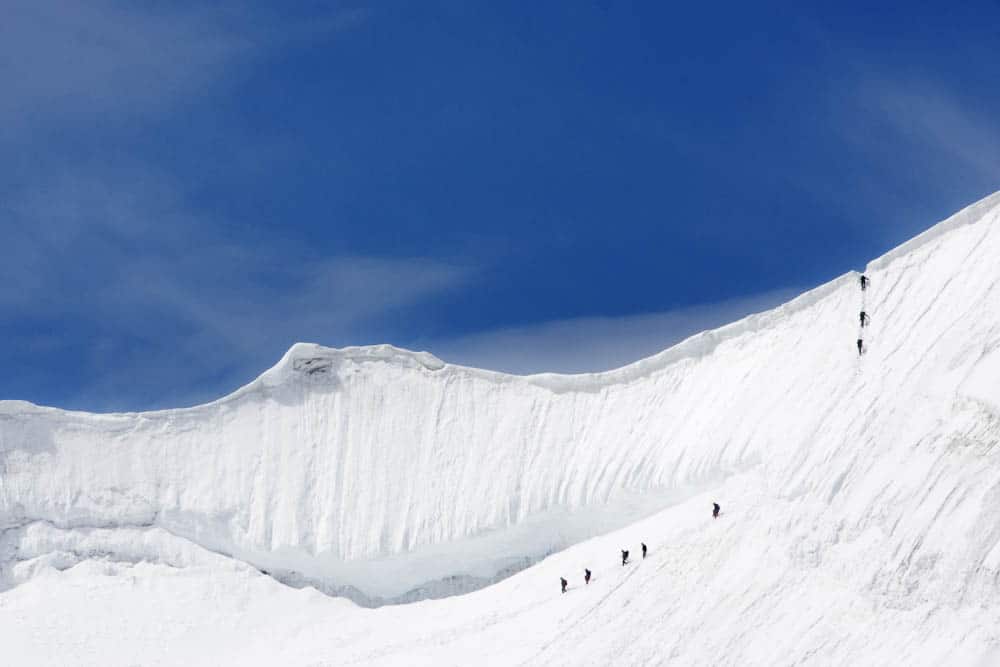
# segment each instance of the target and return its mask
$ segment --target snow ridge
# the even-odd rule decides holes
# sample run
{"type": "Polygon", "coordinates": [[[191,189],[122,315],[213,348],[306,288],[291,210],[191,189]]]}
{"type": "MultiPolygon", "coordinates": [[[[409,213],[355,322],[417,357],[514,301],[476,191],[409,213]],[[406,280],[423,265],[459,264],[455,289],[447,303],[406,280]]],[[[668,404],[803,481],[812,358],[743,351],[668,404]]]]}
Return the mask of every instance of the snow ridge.
{"type": "MultiPolygon", "coordinates": [[[[686,664],[775,664],[773,636],[782,624],[799,627],[802,645],[780,644],[784,654],[842,663],[868,659],[876,649],[923,664],[996,646],[1000,602],[1000,447],[1000,192],[966,209],[867,266],[871,287],[862,295],[853,271],[772,310],[688,339],[658,355],[603,374],[514,376],[446,364],[432,355],[385,346],[334,349],[296,343],[277,365],[229,396],[196,408],[100,416],[0,401],[0,586],[13,594],[54,570],[92,561],[159,564],[175,568],[226,567],[268,573],[296,586],[310,586],[369,605],[437,597],[504,580],[454,602],[489,594],[544,603],[522,583],[592,562],[595,554],[616,549],[600,535],[658,535],[663,546],[655,557],[686,604],[683,610],[662,595],[643,597],[629,573],[610,581],[605,602],[634,603],[674,633],[653,648],[648,633],[630,629],[597,608],[579,612],[579,633],[539,640],[533,662],[559,664],[564,656],[656,664],[663,641],[686,664]],[[732,521],[725,533],[689,518],[717,497],[732,521]],[[621,642],[594,646],[586,631],[596,622],[610,623],[621,642]],[[861,307],[872,317],[870,327],[858,327],[861,307]],[[863,335],[867,350],[859,357],[854,341],[863,335]],[[802,590],[817,594],[824,603],[811,605],[802,590]],[[705,627],[727,627],[722,640],[705,627]],[[574,653],[574,640],[591,652],[574,653]]],[[[386,611],[380,618],[401,618],[412,612],[386,611]]]]}

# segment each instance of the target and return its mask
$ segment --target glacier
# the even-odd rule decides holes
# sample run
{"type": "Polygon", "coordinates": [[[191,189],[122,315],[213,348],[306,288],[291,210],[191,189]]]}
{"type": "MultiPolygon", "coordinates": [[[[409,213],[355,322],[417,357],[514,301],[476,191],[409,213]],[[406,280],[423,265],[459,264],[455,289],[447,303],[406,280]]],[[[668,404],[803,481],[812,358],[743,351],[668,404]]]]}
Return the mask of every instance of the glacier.
{"type": "Polygon", "coordinates": [[[432,355],[385,345],[339,349],[296,343],[274,367],[228,397],[194,408],[125,414],[88,414],[12,401],[0,401],[0,645],[24,664],[203,664],[908,664],[1000,664],[1000,196],[997,192],[867,265],[870,287],[863,292],[853,271],[772,310],[697,335],[653,357],[604,374],[515,376],[447,364],[432,355]],[[618,550],[628,548],[634,562],[622,568],[618,550]],[[649,559],[637,560],[640,540],[650,545],[649,559]],[[560,575],[572,581],[566,596],[557,590],[560,575]],[[710,517],[713,500],[724,508],[718,521],[710,517]],[[581,584],[585,566],[595,572],[592,584],[581,584]],[[872,322],[859,328],[862,309],[872,322]]]}

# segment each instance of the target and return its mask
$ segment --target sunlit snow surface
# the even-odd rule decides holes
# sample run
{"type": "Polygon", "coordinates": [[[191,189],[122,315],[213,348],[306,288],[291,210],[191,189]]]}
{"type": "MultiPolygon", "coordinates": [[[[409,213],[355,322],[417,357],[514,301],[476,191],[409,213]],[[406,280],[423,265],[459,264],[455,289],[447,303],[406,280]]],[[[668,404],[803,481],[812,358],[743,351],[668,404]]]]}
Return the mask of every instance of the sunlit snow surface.
{"type": "Polygon", "coordinates": [[[769,665],[814,664],[1000,665],[1000,371],[1000,194],[988,198],[869,265],[870,289],[862,294],[852,272],[783,306],[699,336],[633,366],[597,375],[516,377],[447,365],[428,354],[381,347],[338,350],[298,344],[271,370],[233,395],[198,408],[128,415],[91,415],[0,401],[0,664],[586,664],[769,665]],[[872,317],[863,358],[855,348],[862,308],[872,317]],[[718,521],[709,516],[713,499],[724,506],[718,521]],[[621,567],[621,548],[629,548],[633,562],[621,567]],[[559,593],[559,576],[571,580],[568,594],[559,593]],[[594,571],[594,582],[583,586],[583,568],[594,571]],[[639,541],[651,548],[642,562],[639,541]]]}

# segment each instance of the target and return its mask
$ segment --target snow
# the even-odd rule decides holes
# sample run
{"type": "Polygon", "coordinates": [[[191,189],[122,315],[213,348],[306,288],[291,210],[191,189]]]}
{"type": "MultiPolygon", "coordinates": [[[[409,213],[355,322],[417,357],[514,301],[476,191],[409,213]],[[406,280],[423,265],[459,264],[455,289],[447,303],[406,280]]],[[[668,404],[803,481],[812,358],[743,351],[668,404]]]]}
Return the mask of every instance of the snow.
{"type": "Polygon", "coordinates": [[[697,336],[637,364],[601,374],[513,376],[446,364],[429,353],[379,346],[337,350],[298,343],[271,369],[232,395],[193,409],[98,415],[0,401],[0,648],[18,664],[691,664],[991,664],[1000,648],[1000,289],[1000,192],[970,207],[868,265],[866,293],[853,271],[772,310],[697,336]],[[862,331],[867,353],[859,358],[854,342],[862,331]],[[871,315],[871,325],[859,331],[858,311],[871,315]],[[621,548],[631,549],[632,564],[621,567],[621,548]],[[713,499],[724,507],[719,520],[710,517],[713,499]],[[571,580],[568,594],[559,594],[559,576],[571,580]],[[585,566],[595,573],[589,587],[581,581],[585,566]],[[649,559],[640,560],[640,540],[650,545],[649,559]]]}

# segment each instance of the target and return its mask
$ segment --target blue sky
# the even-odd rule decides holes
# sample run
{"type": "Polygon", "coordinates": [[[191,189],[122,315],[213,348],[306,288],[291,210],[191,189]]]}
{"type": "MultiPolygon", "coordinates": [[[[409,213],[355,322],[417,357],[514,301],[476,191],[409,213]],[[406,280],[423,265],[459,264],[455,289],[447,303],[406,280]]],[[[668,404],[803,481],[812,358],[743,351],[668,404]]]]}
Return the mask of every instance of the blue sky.
{"type": "Polygon", "coordinates": [[[0,333],[0,397],[102,412],[188,405],[217,397],[251,380],[299,339],[334,346],[387,342],[431,351],[446,360],[517,372],[599,370],[646,356],[693,332],[771,306],[863,263],[1000,186],[1000,4],[924,3],[877,10],[849,3],[732,4],[585,2],[507,3],[464,2],[282,3],[129,3],[11,0],[0,23],[0,333]]]}

